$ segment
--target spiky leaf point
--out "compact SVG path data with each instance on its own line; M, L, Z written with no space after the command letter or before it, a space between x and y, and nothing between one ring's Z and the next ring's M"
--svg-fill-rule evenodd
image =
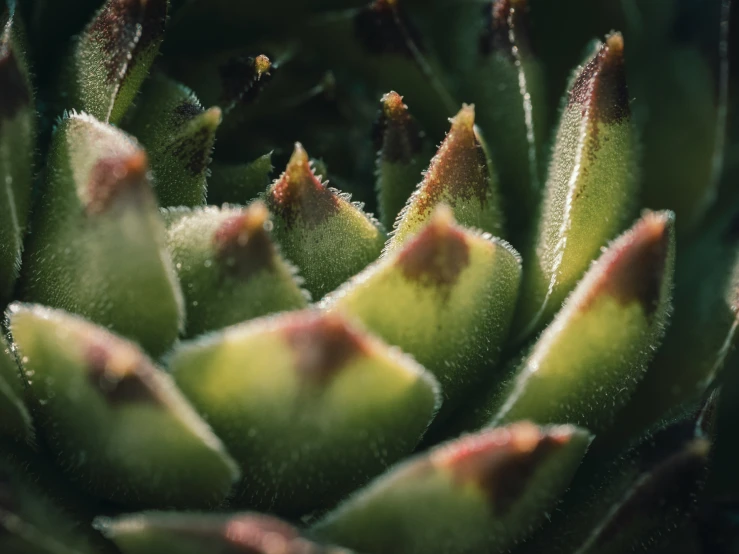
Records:
M391 91L382 97L380 110L373 129L374 146L378 153L376 173L376 186L380 220L386 228L391 229L397 217L414 191L431 156L426 145L425 136L398 93Z
M188 314L186 334L191 337L275 312L306 308L309 297L300 287L294 269L282 258L270 236L271 223L268 211L262 202L256 202L246 209L209 207L193 211L180 209L169 210L163 214L168 226L168 243L183 290Z
M655 209L673 209L677 215L678 233L682 235L696 231L708 209L716 200L724 161L729 91L729 12L736 9L736 3L720 0L701 3L676 3L666 0L654 2L639 0L638 15L625 18L630 43L626 53L630 81L633 85L635 119L638 123L643 144L643 201L646 206Z
M137 341L150 353L158 356L170 347L182 326L184 313L181 292L166 246L166 230L159 214L149 179L146 155L127 135L88 116L75 114L64 119L57 129L51 148L46 182L34 214L32 234L27 244L21 294L24 299L77 313Z
M41 457L19 446L0 440L0 552L11 554L100 554L109 552L102 543L102 539L86 533L85 524L69 505L67 493L59 483L59 474L49 468Z
M0 13L0 24L2 28L0 34L0 305L10 298L18 273L31 200L31 195L36 118L33 106L33 94L22 40L23 36L14 8L1 8Z
M33 427L30 415L23 401L24 391L19 368L4 338L0 335L0 435L12 438L21 441L32 442L34 435Z
M285 256L297 266L305 280L305 287L316 298L320 298L363 269L379 256L385 241L385 235L378 222L364 213L360 205L352 204L347 196L321 182L311 168L307 154L298 142L285 171L267 190L265 201L274 218L274 237L281 246Z
M137 138L146 149L149 156L154 177L154 185L159 203L162 207L179 206L199 206L205 203L207 174L217 130L221 122L221 110L216 107L205 110L193 92L178 83L159 74L146 83L126 129Z
M52 452L69 479L98 496L125 504L156 507L167 506L190 507L215 505L224 499L239 471L219 440L193 410L175 387L170 377L160 370L133 344L76 316L42 307L15 304L10 307L10 329L21 356L25 380L33 399L36 419Z
M348 314L359 319L373 332L412 355L440 380L445 400L441 416L445 416L486 377L497 360L507 335L517 296L521 270L519 255L505 242L467 230L455 224L450 208L443 206L436 209L429 222L417 235L391 254L372 265L328 297L321 305L324 309Z
M250 322L177 348L169 365L179 387L206 418L244 468L244 478L235 497L237 503L294 516L330 506L352 490L413 450L438 408L440 397L436 380L412 360L350 325L343 317L307 311Z
M94 525L98 528L120 548L123 554L160 554L171 550L180 554L297 554L351 554L347 549L329 547L322 547L302 537L298 530L290 525L272 517L251 513L226 515L150 512L111 518L97 518Z
M101 121L115 123L119 122L133 101L159 51L163 40L170 0L107 0L75 42L65 64L59 90L59 101L64 108L71 108L89 113Z
M442 79L443 71L433 53L424 43L416 25L405 8L405 0L365 0L363 8L348 10L315 18L303 31L312 44L316 45L324 58L346 71L360 76L382 91L401 90L425 129L429 130L433 136L440 136L443 131L443 118L452 115L456 104Z
M493 426L522 419L530 419L541 424L570 421L597 432L608 427L617 411L626 403L644 374L648 363L661 342L671 303L674 259L674 215L670 212L647 212L630 230L614 241L583 278L556 318L542 334L518 370L508 389L502 393L496 391L491 403L493 416L490 422Z
M420 230L429 220L435 207L443 202L453 208L454 216L460 224L497 235L502 233L502 215L498 203L497 180L475 125L475 107L465 105L451 121L451 128L424 175L423 179L398 218L392 235L387 246L387 251L392 252Z
M313 530L316 536L365 552L409 554L470 554L482 552L505 552L542 521L546 511L569 484L592 438L586 431L570 426L539 428L526 421L514 425L466 436L438 447L393 469L357 493L318 523Z
M509 239L517 246L527 244L540 200L545 138L548 133L546 97L542 67L529 44L529 0L495 0L484 2L463 2L447 3L434 14L434 21L438 22L437 38L446 66L460 84L459 96L476 105L477 122L487 140L500 180L500 188Z
M263 54L254 55L238 51L197 58L188 58L186 63L174 65L174 73L186 84L192 88L206 105L218 105L223 111L227 115L238 106L248 105L255 101L265 87L270 83L275 68L270 58Z
M208 179L207 190L207 202L211 205L220 205L224 203L245 204L256 198L266 190L271 181L270 177L274 168L272 164L272 154L268 153L247 164L230 164L215 162L210 167L211 174Z
M624 45L622 36L616 33L609 36L576 72L567 96L555 142L535 244L525 261L521 300L514 327L521 341L548 323L607 242L621 232L632 218L637 205L636 146L630 111L623 52Z
M631 551L651 550L677 529L687 523L697 508L697 497L704 487L708 473L713 442L717 399L715 394L701 407L661 425L623 454L606 460L600 458L586 459L550 523L532 538L521 554L533 554L545 551L555 554L618 554Z

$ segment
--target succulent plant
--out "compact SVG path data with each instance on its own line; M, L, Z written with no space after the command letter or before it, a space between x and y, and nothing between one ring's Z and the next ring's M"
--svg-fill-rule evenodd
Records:
M737 8L728 0L467 0L76 0L1 0L0 20L0 308L6 313L0 338L0 552L11 554L461 554L726 553L739 551L736 427L739 383L739 85Z

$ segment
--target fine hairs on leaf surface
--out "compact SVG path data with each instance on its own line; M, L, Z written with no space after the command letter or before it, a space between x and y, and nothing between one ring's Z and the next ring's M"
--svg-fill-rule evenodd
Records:
M0 0L0 433L0 554L730 554L739 551L739 447L735 438L739 409L739 8L735 0L324 0Z

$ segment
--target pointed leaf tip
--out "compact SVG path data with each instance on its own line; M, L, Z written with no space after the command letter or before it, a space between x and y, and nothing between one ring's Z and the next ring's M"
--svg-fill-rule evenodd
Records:
M494 53L500 53L515 62L514 48L518 47L528 33L526 29L528 22L528 0L496 0L483 6L483 12L485 23L483 33L480 39L480 52L484 55L490 55Z
M300 143L296 143L293 153L283 174L273 185L268 193L267 204L272 212L283 220L288 228L292 227L299 217L308 227L316 226L339 209L338 196L319 181L311 167L308 155Z
M591 110L595 119L607 124L613 124L621 122L630 116L629 96L626 79L626 72L624 56L624 43L622 33L614 32L608 36L605 43L601 44L597 53L578 75L573 85L568 102L568 108L579 104L584 110Z
M138 151L128 156L121 156L105 158L98 161L91 171L87 188L88 199L87 208L88 213L97 214L106 211L116 199L121 197L125 192L144 191L148 186L148 162L146 154L142 151Z
M432 452L430 459L432 464L451 470L460 484L475 483L484 492L491 504L494 512L498 517L504 516L521 497L530 483L530 478L550 457L570 443L576 435L587 435L581 430L572 426L541 428L527 421L489 430L475 435L470 435Z
M285 338L296 354L296 366L301 376L309 382L321 384L328 381L354 358L368 353L368 347L359 332L349 325L343 317L333 314L306 313L297 317L284 327Z
M659 308L664 274L668 258L671 236L674 232L674 214L670 212L649 212L626 234L614 245L615 247L600 261L602 269L599 281L590 289L589 294L583 305L586 310L591 301L605 292L625 304L636 301L643 306L648 316L652 314Z
M412 239L408 243L399 254L397 263L407 278L420 283L438 287L454 285L462 271L469 265L470 257L468 240L463 230L456 227L452 210L448 205L444 204L436 208L428 225Z
M269 213L265 205L261 202L255 202L242 213L235 215L224 221L216 231L213 239L217 254L227 272L241 278L247 278L265 269L273 269L275 262L276 250L268 232L268 228L270 224Z

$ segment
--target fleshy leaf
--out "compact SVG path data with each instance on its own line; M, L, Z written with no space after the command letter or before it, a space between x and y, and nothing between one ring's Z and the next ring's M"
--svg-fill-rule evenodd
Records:
M284 173L271 185L266 194L265 201L274 218L274 237L280 245L285 256L297 266L305 281L305 287L316 298L323 296L363 269L380 255L385 241L385 235L378 222L364 213L361 206L351 203L347 196L321 182L311 168L308 157L302 146L298 142Z
M270 176L273 170L271 153L261 156L248 164L230 164L215 162L211 165L211 174L208 179L207 192L207 202L211 205L220 205L224 203L246 204L264 192L271 182Z
M735 214L722 218L706 230L701 238L693 242L678 258L676 270L675 305L664 341L630 402L621 413L610 438L614 444L639 436L644 430L680 406L697 401L715 384L725 367L733 367L736 357L734 353L739 337L739 239L737 232L739 217Z
M425 136L398 93L391 91L382 97L380 110L373 131L374 145L378 153L376 176L376 183L380 220L386 228L391 229L397 217L414 191L431 156L427 151Z
M445 415L479 385L500 355L514 311L520 277L520 257L506 242L467 230L455 224L449 207L441 205L421 232L398 249L369 267L331 295L322 304L323 309L346 313L359 319L373 332L412 355L440 380L445 400L442 414Z
M548 174L544 199L534 246L528 254L524 253L524 275L521 300L514 327L521 341L546 325L607 243L625 228L634 215L637 193L635 136L631 119L623 53L624 43L620 34L614 33L607 38L575 73L561 117Z
M462 2L448 3L433 15L439 27L437 32L440 52L448 69L459 81L459 95L466 101L475 103L478 123L487 141L498 173L508 235L516 246L525 244L531 231L540 199L545 140L548 134L547 109L541 64L534 53L529 40L529 0L495 0L484 2Z
M318 523L313 530L316 536L365 552L389 554L464 554L506 552L534 527L541 523L545 513L569 484L592 438L586 431L570 426L539 428L526 421L508 427L488 430L444 444L393 469L361 490Z
M294 269L286 263L273 243L270 233L271 223L266 207L260 201L246 209L209 207L197 210L174 209L163 213L168 225L168 243L182 286L188 313L187 336L194 336L275 312L299 309L307 306L308 299L297 282Z
M435 379L409 358L358 330L339 316L308 311L249 322L177 348L169 366L178 385L223 440L244 469L243 482L234 496L235 503L297 516L317 508L327 508L361 484L413 450L435 413L441 399Z
M157 355L168 349L176 338L184 317L181 292L166 246L166 231L158 211L149 178L146 156L134 141L114 127L101 123L86 115L72 115L62 121L56 131L51 148L44 188L34 213L33 230L25 254L22 293L24 299L77 313L139 342L148 352Z
M0 305L9 299L18 274L27 222L30 209L34 158L36 117L33 106L33 92L22 42L23 36L14 8L1 8L0 14L0 93Z
M614 241L587 273L549 327L543 332L506 390L494 393L491 402L493 416L490 422L493 426L522 419L530 419L540 424L569 421L598 432L608 427L617 411L626 403L646 371L646 367L662 339L671 301L674 260L674 215L670 212L651 212L645 214L631 229Z
M498 235L502 232L502 215L498 203L497 179L489 160L475 124L474 106L465 106L451 121L451 128L424 175L423 179L397 220L393 234L388 243L387 250L392 252L422 228L428 221L435 207L441 203L449 203L459 224Z
M89 113L104 122L116 123L120 121L131 104L157 55L163 40L170 0L107 0L75 42L64 67L59 94L59 101L63 108L71 108Z
M186 402L169 376L159 369L133 344L76 316L38 306L16 305L10 307L10 328L21 357L26 384L33 398L36 419L58 464L77 485L101 497L125 504L156 507L163 506L195 507L217 504L224 499L239 472L219 440Z
M123 554L160 554L165 551L181 554L351 554L347 549L330 547L321 547L302 537L298 530L286 523L265 515L249 513L227 515L180 513L151 512L117 517L113 519L97 518L94 525L118 546Z
M712 437L717 396L712 396L703 408L664 424L633 447L615 459L587 458L558 509L554 512L551 522L532 538L521 554L537 554L544 551L554 554L620 554L625 552L650 551L677 529L686 524L697 508L696 499L706 483L713 441Z
M4 338L0 335L0 435L11 437L17 440L31 442L34 434L31 418L23 400L24 392L19 368Z
M193 92L185 87L161 75L157 75L149 81L143 89L130 121L126 125L127 130L136 137L147 150L154 175L154 188L161 206L198 206L205 203L207 174L216 133L221 121L221 110L216 107L205 110Z
M724 159L728 93L729 21L730 1L716 0L704 2L674 2L670 0L636 0L626 20L631 45L627 50L627 60L634 98L634 113L643 143L643 177L644 205L654 209L671 209L676 212L679 235L696 231L708 209L716 200Z

